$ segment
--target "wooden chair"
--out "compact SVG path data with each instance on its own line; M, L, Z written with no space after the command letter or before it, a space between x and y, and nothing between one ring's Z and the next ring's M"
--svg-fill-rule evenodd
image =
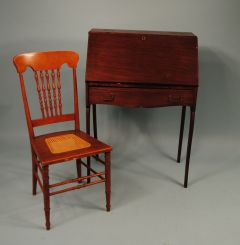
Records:
M106 202L106 209L110 212L110 192L111 186L110 173L111 169L110 164L110 153L112 148L85 133L80 130L78 99L76 69L79 58L77 53L70 51L51 51L47 52L39 52L20 54L13 58L13 62L19 75L22 95L30 140L32 156L32 194L36 195L37 181L42 191L44 198L44 206L46 222L46 229L50 230L50 196L69 191L105 182ZM63 114L62 107L62 99L61 86L60 69L63 64L67 64L72 70L73 74L73 85L74 91L73 95L74 101L74 113L68 114ZM37 119L32 119L30 113L23 73L26 71L28 66L33 70L42 117ZM77 178L67 180L51 184L49 182L49 166L74 159L76 159L77 173ZM75 129L67 131L45 134L46 135L35 136L34 128L41 126L66 121L75 121ZM82 158L87 157L88 161L90 157L101 153L105 153L105 171L98 172L91 168L90 161L87 164L82 161ZM75 182L78 182L76 186L72 186L61 190L50 191L50 189ZM82 176L81 166L86 166L88 175ZM37 173L40 172L42 176L42 181ZM90 181L93 178L98 179Z

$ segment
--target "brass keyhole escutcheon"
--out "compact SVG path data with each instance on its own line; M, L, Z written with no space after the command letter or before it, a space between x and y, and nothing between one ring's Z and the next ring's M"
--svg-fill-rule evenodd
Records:
M142 36L141 39L143 41L147 40L146 39L146 36Z

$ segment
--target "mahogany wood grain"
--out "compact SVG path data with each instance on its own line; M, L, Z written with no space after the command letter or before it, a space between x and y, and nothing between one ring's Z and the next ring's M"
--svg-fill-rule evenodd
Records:
M170 84L175 85L179 84L196 86L198 83L198 52L197 37L191 33L184 34L180 33L160 32L125 31L118 31L97 29L93 29L89 33L87 61L86 76L86 81L92 81L134 83L145 83Z
M43 193L44 201L44 206L46 225L46 229L50 230L50 196L104 182L109 182L105 185L108 192L110 183L109 184L110 167L109 158L107 158L105 173L96 171L91 168L87 170L88 176L82 176L81 166L86 166L81 162L81 158L94 156L99 153L105 153L110 154L112 149L110 145L105 144L83 132L80 129L77 84L77 80L76 69L79 57L78 54L72 51L49 51L47 52L40 52L21 54L14 57L13 61L19 76L22 95L29 135L31 145L32 161L32 193L36 196L36 188L38 183ZM55 154L51 152L45 141L49 137L63 135L65 134L73 134L88 142L91 146L86 148ZM77 175L76 179L65 180L61 182L49 185L49 165L65 162L76 158ZM61 66L66 63L72 69L74 106L73 107L74 112L70 114L64 114L62 104L63 100L62 96ZM32 119L29 108L23 75L28 66L33 69L36 86L37 94L39 102L41 114L41 118ZM35 127L67 121L75 121L74 129L42 135L36 136L34 130ZM81 182L86 179L88 180L98 176L100 180L50 192L51 188L75 182ZM107 200L107 211L109 211L110 197ZM42 179L39 177L38 172L42 175ZM91 169L94 174L90 175ZM107 175L106 179L102 176Z

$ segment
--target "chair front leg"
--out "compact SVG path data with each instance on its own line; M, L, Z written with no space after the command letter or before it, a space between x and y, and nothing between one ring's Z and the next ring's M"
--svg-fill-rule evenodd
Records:
M37 163L37 156L35 154L33 149L31 147L32 159L32 194L35 195L36 195L37 182L37 178L36 175L38 170Z
M50 230L50 203L49 186L49 168L48 166L44 166L43 169L43 188L44 204L45 217L46 223L46 229L49 230Z
M106 210L109 211L110 211L110 207L111 207L110 203L111 195L111 157L110 152L106 152L105 155L105 184L106 200Z

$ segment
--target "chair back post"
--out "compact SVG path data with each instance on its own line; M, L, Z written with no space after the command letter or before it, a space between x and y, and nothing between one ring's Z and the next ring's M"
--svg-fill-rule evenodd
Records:
M30 142L33 137L34 139L34 132L32 124L30 112L27 98L24 82L23 74L21 73L19 73L20 84L21 90L23 101L25 113L28 129L30 140Z
M79 111L78 100L78 96L77 81L76 68L73 68L73 80L74 96L74 106L75 122L75 130L80 130L80 126Z

